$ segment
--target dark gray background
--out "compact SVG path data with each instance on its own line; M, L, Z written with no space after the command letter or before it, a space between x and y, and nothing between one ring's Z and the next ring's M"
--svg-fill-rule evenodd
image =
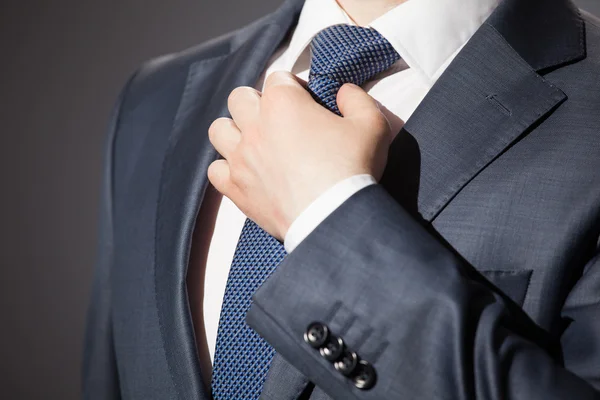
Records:
M95 233L98 200L102 145L109 112L121 86L132 71L144 60L166 53L183 49L240 26L274 9L281 0L214 0L209 2L197 0L13 0L0 2L0 173L2 190L0 200L0 396L6 399L77 399L79 391L79 371L84 321L95 254ZM578 4L600 15L600 0L579 0Z

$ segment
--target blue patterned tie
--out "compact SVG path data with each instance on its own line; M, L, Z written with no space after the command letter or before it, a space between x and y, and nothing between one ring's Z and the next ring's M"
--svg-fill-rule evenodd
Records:
M215 400L255 400L259 398L272 359L275 353L274 349L245 323L245 317L251 303L251 297L283 259L286 253L282 244L248 219L245 223L236 249L227 282L219 324L212 378L212 392ZM385 71L398 60L399 56L386 39L373 29L346 25L336 25L321 31L311 42L312 60L308 86L314 98L332 112L339 114L336 102L336 94L343 84L350 82L359 86L379 73Z

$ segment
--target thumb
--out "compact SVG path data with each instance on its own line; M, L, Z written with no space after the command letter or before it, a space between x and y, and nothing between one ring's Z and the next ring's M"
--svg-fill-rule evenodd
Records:
M360 87L354 84L346 83L339 89L337 96L337 104L341 113L344 118L365 118L369 119L376 118L385 118L381 112L378 103Z

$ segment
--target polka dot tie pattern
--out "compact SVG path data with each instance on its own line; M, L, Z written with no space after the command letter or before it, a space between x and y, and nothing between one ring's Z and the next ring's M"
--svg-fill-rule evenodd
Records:
M286 255L283 245L248 218L245 223L236 249L227 282L219 323L211 386L214 400L257 400L261 393L271 361L275 353L274 349L245 323L245 317L251 303L251 297L276 268ZM372 29L345 25L336 25L321 31L311 43L312 60L308 86L314 98L331 111L339 114L335 99L338 90L344 83L351 82L360 86L369 79L390 67L399 57L390 44L376 31Z

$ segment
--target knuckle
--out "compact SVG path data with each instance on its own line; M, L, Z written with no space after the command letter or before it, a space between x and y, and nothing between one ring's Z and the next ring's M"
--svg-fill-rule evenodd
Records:
M257 91L253 88L246 86L239 86L232 90L228 98L228 103L229 105L233 104L241 99L247 98L251 96L255 96L257 95Z
M213 163L209 165L209 167L207 171L207 175L209 180L217 189L222 190L224 185L223 179L220 172L221 168L218 162L213 162Z
M240 96L241 92L241 87L235 87L230 93L228 97L228 103L230 104L234 102Z
M272 84L280 82L289 78L289 73L284 71L274 71L273 73L269 74L269 75L266 80L267 85L268 84Z
M214 183L215 183L217 176L217 168L218 168L215 162L214 162L210 164L207 171L207 175L210 181Z
M216 138L218 134L218 132L225 128L226 127L231 126L232 120L229 118L222 117L213 121L209 127L208 131L209 139L210 139L212 143Z
M275 71L268 76L265 82L265 88L263 94L263 98L266 93L271 92L276 92L291 93L300 86L297 81L295 77L291 73L284 71Z
M208 134L210 142L214 144L215 143L217 127L216 125L216 121L214 121L210 126L208 130Z

